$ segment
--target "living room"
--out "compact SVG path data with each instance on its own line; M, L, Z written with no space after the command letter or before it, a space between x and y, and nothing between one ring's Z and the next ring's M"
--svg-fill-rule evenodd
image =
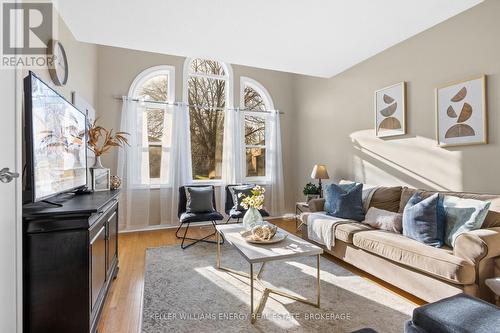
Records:
M2 166L2 269L0 325L1 332L280 332L500 332L500 198L498 145L500 48L496 41L500 26L499 0L351 1L244 2L240 1L183 2L93 1L2 1L2 109L7 110L1 129L5 149Z

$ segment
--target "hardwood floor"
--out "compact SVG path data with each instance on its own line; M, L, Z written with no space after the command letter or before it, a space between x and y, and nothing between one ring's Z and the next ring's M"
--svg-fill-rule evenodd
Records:
M124 233L119 234L119 264L120 268L117 278L113 283L104 306L98 326L99 333L133 333L140 332L142 300L144 274L145 252L147 248L180 244L180 240L175 238L175 229L162 229L164 230ZM326 254L327 258L358 275L376 283L386 289L401 296L418 305L424 304L425 302L389 284L331 256ZM286 230L293 233L296 227L295 220L275 219L273 223ZM197 237L211 232L211 226L204 226L200 227L190 227L188 236Z

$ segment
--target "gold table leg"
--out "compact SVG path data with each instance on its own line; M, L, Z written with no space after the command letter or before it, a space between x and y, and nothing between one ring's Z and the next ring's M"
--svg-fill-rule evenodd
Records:
M217 257L216 259L217 269L223 270L234 274L249 278L250 280L250 319L252 324L254 324L259 313L262 312L268 297L270 293L272 293L313 306L320 308L320 259L321 255L317 254L317 275L316 280L317 288L317 298L315 303L305 298L292 295L280 290L266 287L260 278L266 262L262 262L261 267L255 276L254 274L253 263L250 263L250 274L221 266L221 249L219 241L220 235L217 231L216 235L217 241ZM258 305L254 312L254 280L258 282L263 287L263 291Z
M254 288L253 283L254 279L253 270L253 265L254 264L250 263L250 308L251 322L252 324L255 323L256 317L253 310L253 298Z

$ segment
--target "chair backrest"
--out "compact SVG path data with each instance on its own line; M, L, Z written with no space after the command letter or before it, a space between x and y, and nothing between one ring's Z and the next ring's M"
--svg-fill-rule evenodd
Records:
M215 187L212 185L185 185L187 186L183 186L179 187L178 211L178 213L179 219L181 215L186 212L187 200L186 191L186 187L211 187L212 191L212 199L214 210L217 210L216 206L215 193Z
M225 189L226 198L225 199L225 213L228 214L229 214L235 203L234 202L232 194L230 190L230 187L239 186L253 185L255 184L245 183L243 184L231 184L226 186Z

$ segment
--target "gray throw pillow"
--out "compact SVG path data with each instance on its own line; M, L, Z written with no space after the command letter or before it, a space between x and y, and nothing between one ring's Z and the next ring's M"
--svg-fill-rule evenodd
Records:
M366 214L363 223L367 224L376 229L384 230L396 233L402 233L402 214L380 209L371 206Z
M240 185L228 187L231 193L234 205L233 204L233 209L236 210L241 211L245 211L244 207L241 204L243 197L239 197L240 192L246 196L250 196L252 195L251 190L253 189L254 185L250 184L248 185Z
M191 213L206 213L214 211L213 200L213 188L209 186L205 187L185 187L187 200L186 207L186 212Z

